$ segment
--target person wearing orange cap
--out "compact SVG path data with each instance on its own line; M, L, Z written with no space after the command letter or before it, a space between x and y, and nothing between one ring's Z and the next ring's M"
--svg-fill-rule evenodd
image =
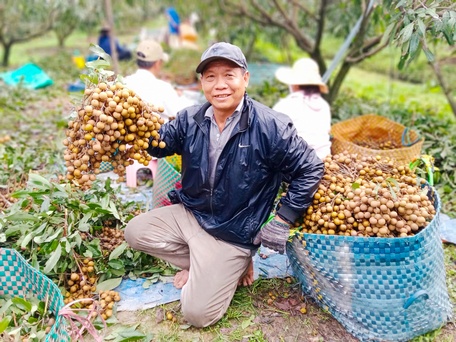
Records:
M163 50L161 45L157 42L153 40L144 40L138 44L136 51L136 61L138 68L134 74L127 76L124 80L128 88L133 89L142 100L150 104L158 107L163 105L164 111L160 116L166 120L175 117L180 110L193 104L193 102L179 95L171 84L159 78L163 63L169 61L169 56Z
M276 70L275 77L282 83L289 85L290 93L287 97L279 100L273 107L274 110L288 115L292 120L300 136L311 146L315 149L318 156L323 159L330 154L331 143L330 140L331 114L329 105L322 95L328 93L328 87L322 80L317 63L313 60L309 58L301 58L294 63L292 67L281 67Z

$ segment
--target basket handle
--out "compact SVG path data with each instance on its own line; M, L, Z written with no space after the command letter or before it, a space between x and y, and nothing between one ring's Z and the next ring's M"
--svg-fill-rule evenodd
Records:
M403 306L404 309L408 309L413 303L416 300L421 297L424 297L426 300L429 299L429 296L426 290L420 290L416 292L411 296L407 299Z
M409 147L415 144L421 140L420 137L418 137L413 141L410 140L409 132L409 128L407 126L402 133L401 142L403 146Z

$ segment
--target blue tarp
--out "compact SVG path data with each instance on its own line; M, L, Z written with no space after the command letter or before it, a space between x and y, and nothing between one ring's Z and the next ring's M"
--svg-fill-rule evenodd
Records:
M15 86L20 84L26 88L31 89L36 89L41 88L52 85L54 83L52 79L40 68L36 64L28 63L17 69L8 72L0 73L0 78L8 85Z
M449 243L456 244L456 219L452 219L448 216L444 214L441 214L441 218L443 223L440 228L440 234L442 241Z
M176 289L173 285L173 278L169 277L163 281L159 281L149 286L143 287L146 279L142 278L136 280L124 279L121 283L115 290L119 292L121 299L118 303L117 311L131 311L142 310L150 308L175 301L180 300L180 289ZM283 278L293 275L287 256L279 254L268 249L263 248L262 253L267 256L264 260L258 253L253 257L254 266L254 278Z

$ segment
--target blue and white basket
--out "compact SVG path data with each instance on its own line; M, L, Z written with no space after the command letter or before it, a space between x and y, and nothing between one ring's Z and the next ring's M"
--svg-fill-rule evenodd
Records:
M328 311L354 336L362 341L406 341L442 326L451 319L452 309L447 290L442 242L439 235L440 217L440 202L437 193L433 191L436 214L428 226L413 237L397 238L359 237L310 234L297 234L287 246L287 252L294 274L300 280L303 292L316 300L320 307Z
M16 250L5 248L0 248L0 295L6 295L22 297L32 294L36 295L38 299L47 301L49 310L53 312L55 316L55 322L51 328L50 332L46 335L45 342L69 342L71 339L66 329L67 324L63 317L58 315L60 309L64 306L63 297L58 287L48 277L31 266Z

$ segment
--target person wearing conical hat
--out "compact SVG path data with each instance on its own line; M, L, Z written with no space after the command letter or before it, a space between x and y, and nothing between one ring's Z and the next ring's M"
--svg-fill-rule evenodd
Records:
M275 75L276 79L289 86L290 94L284 98L280 99L273 107L274 110L288 115L292 120L299 134L310 146L314 148L318 156L323 159L330 154L331 142L330 142L331 114L329 105L322 95L328 93L328 87L322 80L319 70L318 64L313 60L309 58L301 58L294 63L292 67L281 67L276 70Z

